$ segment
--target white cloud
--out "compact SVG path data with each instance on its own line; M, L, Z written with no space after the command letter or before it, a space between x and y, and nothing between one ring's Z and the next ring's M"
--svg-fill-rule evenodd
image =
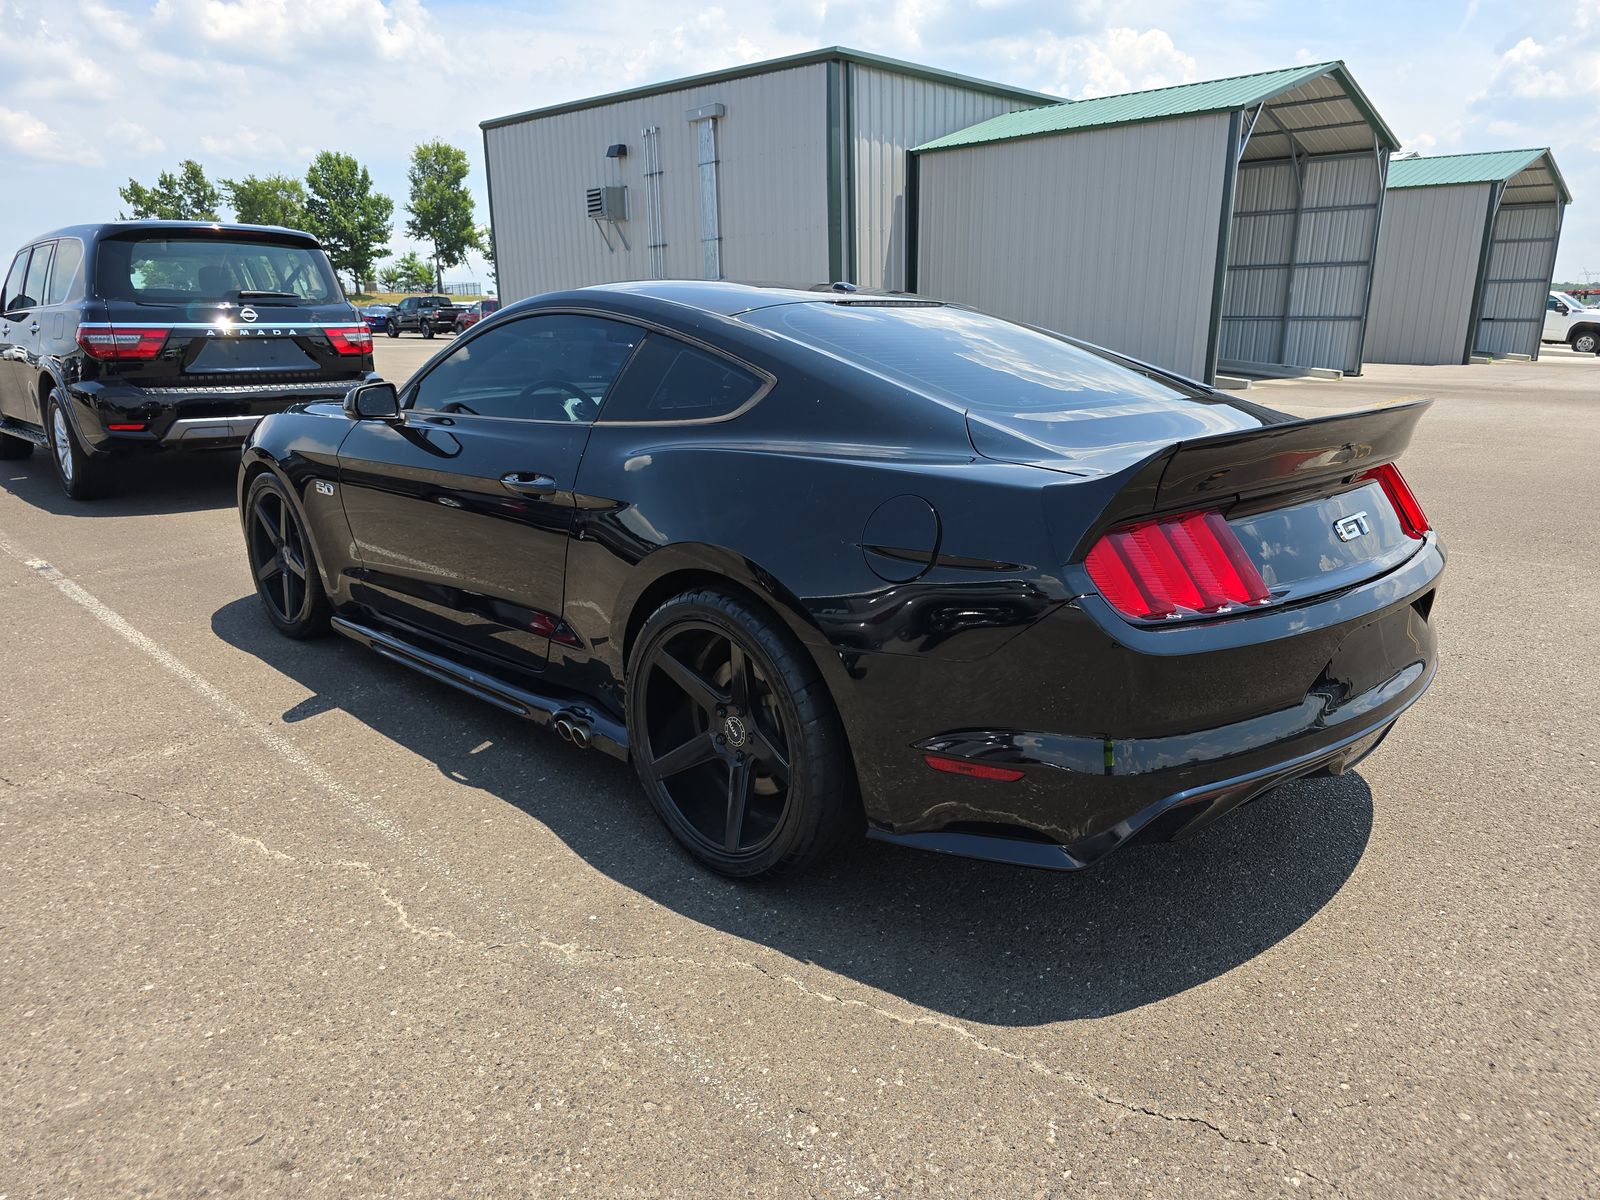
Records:
M164 141L139 123L120 118L109 126L107 132L109 140L112 144L128 149L137 155L147 155L159 153L165 150L166 146Z
M1021 40L1008 43L1012 54L1030 57L1044 78L1043 90L1076 98L1096 97L1190 82L1198 78L1196 59L1178 49L1169 34L1159 29L1140 31L1119 26L1091 34Z
M86 165L98 165L102 160L98 152L65 136L29 112L0 107L0 144L20 155L38 160Z

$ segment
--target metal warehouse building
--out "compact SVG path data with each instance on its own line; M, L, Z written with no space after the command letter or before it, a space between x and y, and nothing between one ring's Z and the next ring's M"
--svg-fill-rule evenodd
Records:
M1395 160L1391 165L1374 283L1367 359L1376 362L1423 364L1464 363L1473 355L1537 355L1565 205L1572 199L1548 148Z
M1325 367L1355 373L1360 367L1385 174L1395 139L1341 62L1326 63L1015 112L920 145L914 150L914 290L1073 334L1211 382L1219 373L1274 374L1289 368Z
M1013 110L1060 102L1056 98L839 48L832 48L483 122L498 277L502 295L511 300L553 289L632 279L679 277L788 282L851 280L871 288L905 286L905 180L910 146Z

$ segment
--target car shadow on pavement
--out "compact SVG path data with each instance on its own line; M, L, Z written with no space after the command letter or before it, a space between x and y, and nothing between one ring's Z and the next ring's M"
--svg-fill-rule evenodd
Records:
M65 495L45 450L36 448L28 459L0 461L0 488L46 513L77 517L121 517L185 513L227 508L236 504L235 487L240 461L239 450L195 451L144 456L117 461L114 491L104 499L76 502Z
M544 824L589 865L673 912L943 1015L998 1025L1029 1026L1133 1010L1206 982L1253 958L1300 928L1336 894L1362 857L1374 820L1371 792L1358 774L1286 785L1182 843L1127 847L1088 872L1055 874L969 861L862 842L827 871L773 885L738 884L706 873L677 848L648 806L630 767L580 749L336 637L308 643L288 641L266 624L252 595L214 613L215 634L304 686L313 696L282 715L290 724L336 708L437 767L446 777L488 792Z

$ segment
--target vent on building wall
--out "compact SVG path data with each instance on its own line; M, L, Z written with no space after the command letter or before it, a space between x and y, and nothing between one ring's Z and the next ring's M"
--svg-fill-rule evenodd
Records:
M591 219L615 222L627 219L626 186L604 186L587 189L586 196L587 214Z

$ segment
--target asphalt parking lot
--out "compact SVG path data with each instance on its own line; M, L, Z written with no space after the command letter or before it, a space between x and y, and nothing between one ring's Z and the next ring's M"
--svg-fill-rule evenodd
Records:
M1085 875L1049 876L864 844L827 873L781 887L745 887L707 876L672 846L624 766L577 750L341 640L292 644L257 616L224 456L141 464L120 499L80 506L63 499L42 454L0 468L0 851L0 1195L8 1196L1017 1196L1592 1196L1598 1192L1600 817L1600 640L1592 613L1600 548L1600 361L1550 349L1541 363L1451 368L1372 367L1362 379L1261 385L1249 397L1308 414L1423 393L1438 397L1404 466L1452 556L1438 606L1442 665L1435 688L1356 774L1290 785L1181 845L1131 848ZM398 381L441 343L378 338L379 369Z

